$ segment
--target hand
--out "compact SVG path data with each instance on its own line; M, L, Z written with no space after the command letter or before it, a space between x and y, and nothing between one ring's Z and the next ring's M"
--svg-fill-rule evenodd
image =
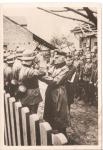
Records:
M95 82L94 84L95 88L97 85Z
M81 77L79 77L79 80L81 80Z
M90 81L89 84L92 84L94 82Z
M48 76L44 76L41 78L49 80L53 80L53 78Z

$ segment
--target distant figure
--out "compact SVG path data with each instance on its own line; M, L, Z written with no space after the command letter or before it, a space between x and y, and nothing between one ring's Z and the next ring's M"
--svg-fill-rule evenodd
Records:
M69 70L67 74L67 77L65 82L67 82L65 84L66 86L68 98L68 102L69 112L70 110L70 105L74 102L75 90L75 85L76 87L75 83L76 73L76 69L73 65L73 62L74 60L72 55L67 54L66 63L67 66Z
M82 77L83 77L84 88L85 92L85 102L88 103L86 104L91 103L92 97L91 96L90 85L92 70L92 64L91 55L89 52L87 56L86 54L86 62L84 66Z

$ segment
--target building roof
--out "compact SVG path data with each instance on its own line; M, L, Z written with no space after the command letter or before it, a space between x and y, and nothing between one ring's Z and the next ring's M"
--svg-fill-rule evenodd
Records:
M84 33L88 33L88 37L90 35L91 36L92 35L96 35L97 34L97 30L95 26L92 25L92 26L84 24L83 24L79 26L77 26L73 29L70 31L73 32L75 34Z
M17 23L22 26L23 25L27 25L27 21L25 17L21 16L9 16L9 18Z
M56 47L46 41L40 37L33 33L28 29L18 23L12 19L6 16L4 16L5 18L9 20L15 24L20 26L22 28L33 34L33 39L42 45L48 48L54 50L52 49L56 49Z

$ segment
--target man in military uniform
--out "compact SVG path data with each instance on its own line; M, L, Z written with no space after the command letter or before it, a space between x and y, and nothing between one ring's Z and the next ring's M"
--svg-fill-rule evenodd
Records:
M68 70L66 82L65 84L66 86L68 98L68 105L70 111L70 106L74 101L75 91L75 87L76 73L76 69L73 64L74 61L73 56L67 53L66 60L66 64L69 70Z
M93 58L95 59L92 59L92 71L90 80L89 85L90 83L90 93L91 97L90 95L91 100L91 104L96 105L97 104L97 100L98 92L97 88L98 84L97 86L98 79L98 75L97 62L97 58Z
M20 100L23 106L27 106L30 110L31 113L37 113L38 106L39 104L42 100L42 99L38 83L38 79L42 77L42 76L46 74L42 71L35 69L34 66L33 62L35 57L34 55L34 51L32 49L28 49L23 52L23 57L21 58L22 60L22 68L20 69L19 78L19 85L17 95L18 100Z
M48 85L46 92L44 114L44 119L49 122L52 127L54 132L61 132L65 134L66 136L66 128L67 128L69 124L68 119L68 100L67 91L65 86L65 82L67 75L68 70L69 70L65 63L64 53L57 51L57 54L55 56L54 64L53 68L51 72L50 71L48 76L46 76L42 77L42 81L46 82Z
M4 68L4 88L8 94L9 92L11 96L13 95L13 91L12 87L11 82L13 76L12 71L13 64L15 60L15 56L14 55L9 53L9 55L8 55L6 60L7 64Z
M86 61L83 71L83 75L82 73L84 87L85 93L85 101L86 103L90 103L91 101L91 97L90 84L91 77L92 71L92 66L91 55L89 52L88 55L86 57Z
M82 82L81 77L82 69L84 64L83 63L82 56L79 56L79 51L77 51L76 53L75 51L74 62L73 64L76 69L76 73L75 84L75 98L78 100L80 100L82 96L82 86L81 88Z
M16 58L12 68L13 77L11 81L11 83L13 91L14 91L12 96L16 97L16 94L18 87L19 73L22 66L21 59L23 51L25 50L24 47L18 47L17 45L16 54Z

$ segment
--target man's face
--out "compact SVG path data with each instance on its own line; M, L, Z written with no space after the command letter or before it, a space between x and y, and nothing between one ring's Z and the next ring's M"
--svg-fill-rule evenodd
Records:
M22 64L28 64L26 65L30 66L32 65L32 61L30 60L26 61L22 61Z
M55 55L54 64L61 64L63 62L64 58L63 56L55 54L57 55Z
M76 54L74 59L77 60L78 60L78 56Z
M91 58L87 58L86 61L86 62L90 63L88 62L91 62Z
M69 57L67 57L66 62L67 66L71 66L73 63L73 59Z

